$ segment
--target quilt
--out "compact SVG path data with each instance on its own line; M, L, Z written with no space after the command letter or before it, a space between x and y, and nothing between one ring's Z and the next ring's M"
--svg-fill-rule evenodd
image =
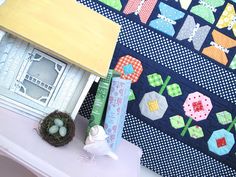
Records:
M185 176L225 176L236 176L236 145L235 141L236 133L236 6L236 0L201 0L197 1L189 0L77 0L85 5L112 20L118 23L122 26L120 34L112 61L111 67L121 74L121 78L128 79L132 81L123 137L143 149L144 154L141 160L142 164L159 174L166 177ZM92 89L88 95L80 111L82 115L89 118L96 89Z

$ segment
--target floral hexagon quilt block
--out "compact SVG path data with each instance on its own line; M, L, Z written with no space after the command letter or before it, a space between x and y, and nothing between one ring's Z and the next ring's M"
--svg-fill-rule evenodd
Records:
M210 98L206 96L201 93L197 92L196 92L189 94L183 106L184 108L185 114L190 117L196 121L200 121L206 119L207 119L208 116L213 107Z
M118 61L118 62L116 66L115 66L114 70L121 74L121 76L120 76L122 79L131 80L133 84L134 83L137 82L139 78L143 71L143 68L141 62L137 59L129 55L128 55L121 57Z
M208 147L210 151L216 154L221 156L224 155L228 154L234 145L235 144L234 135L230 132L224 129L219 129L221 130L214 131L211 136L207 143L208 143Z
M168 104L166 98L158 93L154 91L145 93L139 105L139 106L141 112L141 114L150 119L153 120L161 119L165 113L168 107Z

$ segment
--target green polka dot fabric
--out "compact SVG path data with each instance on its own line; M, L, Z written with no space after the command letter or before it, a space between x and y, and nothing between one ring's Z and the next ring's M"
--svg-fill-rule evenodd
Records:
M236 69L236 53L229 67L234 70Z
M186 125L185 124L184 120L182 116L177 115L175 116L170 117L171 126L176 129L182 128Z
M135 100L135 95L132 89L130 89L129 97L129 101L131 101Z
M193 126L189 128L188 127L188 131L191 137L195 139L201 138L205 136L204 135L203 131L201 127L196 125L197 126Z
M227 111L224 111L216 113L216 116L220 124L225 125L226 125L232 122L232 117L231 113L230 113Z
M149 84L150 85L153 87L157 87L162 85L163 83L162 76L159 74L155 73L147 76Z
M175 83L167 86L168 95L172 97L176 97L182 95L182 92L180 86L177 84Z

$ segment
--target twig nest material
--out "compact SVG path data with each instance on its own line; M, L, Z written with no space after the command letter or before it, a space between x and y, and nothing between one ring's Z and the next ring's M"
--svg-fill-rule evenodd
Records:
M57 111L54 111L54 112L50 114L41 121L39 127L39 132L41 137L50 144L56 147L62 146L69 143L73 138L75 134L75 125L73 121L69 115L65 113Z

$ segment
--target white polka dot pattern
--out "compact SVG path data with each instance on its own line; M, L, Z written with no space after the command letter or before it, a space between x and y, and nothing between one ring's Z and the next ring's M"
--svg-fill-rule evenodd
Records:
M118 42L127 47L141 54L149 59L153 60L171 69L182 76L224 99L229 101L234 104L236 104L236 94L235 90L236 86L236 77L234 73L216 64L212 61L202 56L171 40L167 38L128 19L90 0L78 0L80 2L110 19L118 23L122 26L122 29L119 37Z
M162 36L155 32L127 19L120 15L115 13L91 0L78 0L81 2L91 8L114 21L122 25L122 29L119 37L118 42L127 47L141 54L147 58L155 61L171 69L182 76L224 99L236 104L236 94L235 90L236 86L236 77L233 72L224 69L208 59L188 49L173 41ZM123 136L126 139L142 148L144 152L142 159L142 164L161 175L170 177L175 176L186 176L191 177L204 176L211 177L220 176L229 177L236 176L236 171L224 164L177 140L154 128L143 122L130 114L127 114ZM82 108L80 112L83 112Z
M142 164L147 167L164 177L214 177L218 176L231 177L236 176L236 171L229 167L195 149L177 140L154 128L143 122L137 118L132 115L128 113L126 117L125 125L123 135L124 138L140 147L143 151L143 155L141 161Z
M95 100L95 96L92 94L88 93L79 111L79 114L84 117L88 119L89 119L91 114L94 101Z
M123 138L140 147L143 151L143 155L141 160L141 164L161 175L164 177L187 177L213 177L218 176L231 177L236 176L236 171L231 168L191 147L167 135L161 131L154 128L135 117L129 113L127 113L125 123L123 134ZM94 100L95 96L92 94L88 94L80 110L80 114L86 118L89 118Z

